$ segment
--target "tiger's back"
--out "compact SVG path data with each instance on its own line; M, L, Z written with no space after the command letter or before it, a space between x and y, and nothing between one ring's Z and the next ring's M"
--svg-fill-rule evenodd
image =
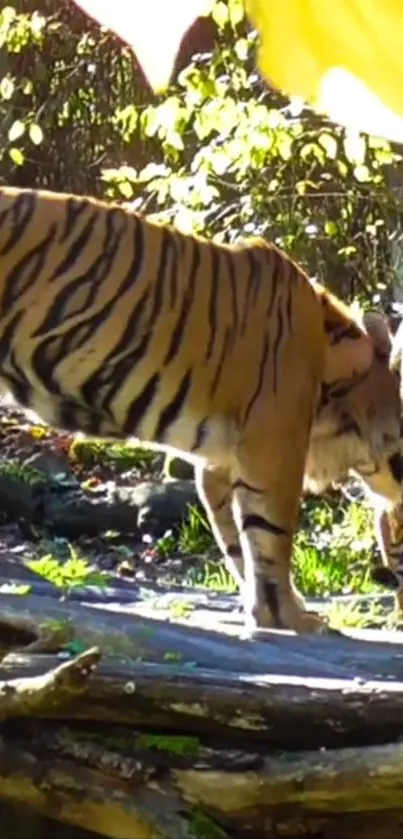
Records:
M258 240L239 246L220 245L157 225L123 209L90 198L8 188L0 188L0 379L20 403L37 411L49 424L104 437L136 437L147 443L175 449L196 461L197 486L217 542L242 589L249 626L291 628L300 631L324 631L319 616L307 613L291 582L291 552L305 470L311 470L318 482L335 480L351 468L395 503L401 498L400 411L398 384L389 368L390 337L380 318L360 324L341 302L310 282L302 270L275 246Z
M8 189L0 190L0 254L1 258L0 313L0 374L19 402L35 410L51 424L96 435L118 437L135 436L145 441L170 445L188 452L222 455L234 442L237 418L247 409L241 383L247 384L247 400L254 381L258 389L257 373L268 348L267 323L275 306L279 314L271 338L273 388L279 375L279 343L297 305L304 311L310 302L309 331L313 358L321 358L316 348L321 337L319 316L310 286L302 281L293 263L286 264L277 250L263 243L241 248L226 247L160 227L122 209L90 198ZM284 266L289 268L290 282L285 283ZM294 326L294 341L300 340Z

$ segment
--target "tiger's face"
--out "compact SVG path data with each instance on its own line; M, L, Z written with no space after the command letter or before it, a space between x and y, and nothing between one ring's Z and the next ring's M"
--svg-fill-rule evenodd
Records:
M401 403L400 396L400 372L390 364L394 347L386 319L377 313L370 312L363 316L364 333L362 337L351 341L347 347L334 343L331 348L331 360L334 367L338 364L339 376L334 385L324 390L313 426L307 462L305 486L313 492L322 492L330 483L343 480L352 471L362 479L372 493L380 496L389 504L398 504L402 501L403 461L400 426Z

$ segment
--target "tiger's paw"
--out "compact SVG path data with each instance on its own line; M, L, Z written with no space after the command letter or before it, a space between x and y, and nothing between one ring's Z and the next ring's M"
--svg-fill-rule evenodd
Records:
M338 631L330 627L325 618L315 612L305 610L300 604L292 601L282 605L281 609L274 615L265 603L246 613L245 620L245 628L246 636L250 638L269 638L270 634L267 630L293 631L297 634L334 635L341 635Z

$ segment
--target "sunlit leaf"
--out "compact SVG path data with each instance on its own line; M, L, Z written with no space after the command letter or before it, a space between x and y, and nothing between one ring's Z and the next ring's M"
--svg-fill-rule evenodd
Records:
M4 76L0 81L0 97L6 100L10 100L14 92L14 88L15 86L13 81L10 76Z
M23 152L19 149L15 147L13 147L8 150L8 153L13 163L19 166L23 165L25 158Z
M20 120L15 120L11 126L8 132L8 138L10 142L14 142L18 139L24 134L25 130L25 124Z
M39 145L43 140L43 132L40 126L36 123L32 123L29 127L29 135L31 142L35 145Z

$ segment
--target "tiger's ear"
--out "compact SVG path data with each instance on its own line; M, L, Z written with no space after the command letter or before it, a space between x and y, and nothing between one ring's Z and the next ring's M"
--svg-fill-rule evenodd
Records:
M363 325L367 333L372 340L374 351L379 360L384 360L389 363L393 344L392 337L387 320L381 313L374 311L368 311L363 313L362 320Z

